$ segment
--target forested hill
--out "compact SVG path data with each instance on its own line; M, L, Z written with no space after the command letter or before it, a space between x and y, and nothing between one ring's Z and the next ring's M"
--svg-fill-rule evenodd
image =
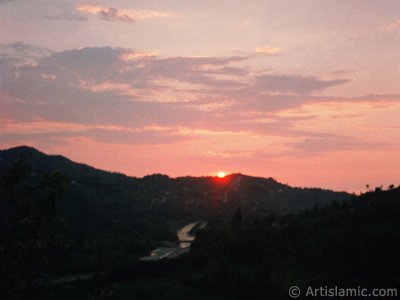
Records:
M349 195L343 192L335 192L321 189L295 188L280 183L271 178L260 178L236 174L229 175L222 180L215 177L182 177L173 179L165 175L156 174L140 178L129 177L122 174L103 171L83 164L76 163L62 156L47 155L31 147L22 146L6 150L0 151L0 170L11 166L23 157L31 167L31 177L39 177L57 171L69 177L69 186L64 201L66 206L71 208L76 205L85 210L98 210L103 207L115 212L123 207L122 211L139 212L162 209L166 213L179 217L190 217L193 213L202 215L231 213L232 209L239 207L251 214L263 214L293 212L306 209L336 201L347 199Z
M196 267L192 272L197 272L196 276L204 289L210 288L231 296L229 299L290 299L287 292L291 286L298 286L302 292L302 298L308 287L334 287L351 288L360 287L371 290L375 288L394 288L400 291L400 261L398 257L400 250L400 188L392 185L385 191L379 188L341 203L336 202L322 208L295 214L282 215L275 218L267 217L242 221L237 218L224 226L210 226L198 236L192 248L191 259ZM351 297L355 299L373 299L373 297ZM388 299L391 297L379 297L379 299ZM314 299L324 299L322 296ZM216 254L210 257L210 253Z
M277 284L279 293L285 290L287 285L305 261L310 264L315 260L315 270L307 270L306 279L321 276L318 264L324 262L333 268L340 263L340 257L335 261L325 255L344 247L336 237L347 233L348 225L354 226L362 221L369 222L388 214L393 220L398 210L392 209L392 202L377 201L388 193L357 197L352 200L349 194L319 189L295 188L282 184L271 178L260 178L237 174L228 175L224 178L209 177L190 177L172 178L159 174L138 178L99 170L83 164L78 164L62 156L50 156L28 146L0 151L0 242L2 273L0 295L6 298L24 291L25 295L45 283L48 277L91 272L112 277L113 271L131 265L134 273L140 257L163 245L171 245L176 237L175 230L190 221L207 220L209 225L194 244L192 254L187 258L190 264L182 274L174 274L179 282L180 275L187 280L186 272L195 274L200 281L188 282L201 289L220 290L213 283L219 283L223 293L226 288L241 295L251 288L258 296L265 292L258 284ZM275 279L263 272L267 265L281 277ZM380 236L381 228L371 227L371 232ZM348 246L353 245L354 235L347 236ZM293 264L280 265L289 257L293 258ZM333 248L324 248L331 240L337 242ZM395 190L390 192L396 200L399 193ZM358 247L347 250L351 253L358 251ZM155 266L155 274L159 274L158 266ZM336 233L337 224L341 232ZM272 263L269 258L278 259ZM368 201L376 196L376 201Z
M280 183L271 178L259 178L236 174L229 175L222 179L214 177L190 177L172 178L159 174L138 178L129 177L121 174L102 171L86 165L76 163L62 156L47 155L33 148L24 146L0 151L0 217L7 222L10 205L18 199L24 199L18 208L29 218L40 219L46 202L42 202L47 196L53 202L62 178L66 178L62 194L54 204L65 228L62 232L68 242L67 250L69 259L61 261L70 268L90 268L100 260L104 263L111 261L124 261L128 258L137 259L164 241L173 241L176 237L175 232L178 227L188 222L203 220L209 221L229 219L239 207L245 218L257 217L301 211L334 202L348 199L351 195L320 189L293 188ZM15 225L21 216L21 212L17 211ZM51 225L42 224L41 230L47 231L46 227ZM62 231L57 229L57 234Z

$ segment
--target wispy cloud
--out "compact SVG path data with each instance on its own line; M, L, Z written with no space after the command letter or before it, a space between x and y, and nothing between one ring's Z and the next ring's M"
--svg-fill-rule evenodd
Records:
M114 7L108 7L97 5L86 4L84 5L80 5L76 6L76 10L80 12L88 14L97 15L101 20L110 21L118 21L130 23L134 23L136 20L140 19L159 18L171 16L167 13L158 11L150 10L141 10L121 9Z
M94 5L81 5L76 7L79 12L98 15L102 20L109 21L119 21L124 22L133 23L135 22L135 18L133 14L125 11L120 11L116 8L112 7L105 7Z
M333 86L340 85L349 81L345 79L323 80L314 76L306 76L291 74L278 75L272 74L267 74L265 75L257 76L255 83L258 89L262 89L271 92L284 93L305 94L309 94L316 91L321 91Z
M278 55L282 53L282 49L278 47L275 47L267 45L262 45L264 46L260 46L256 47L255 52L259 54L270 55Z
M340 136L330 135L332 136L318 137L307 137L303 140L299 142L288 143L288 146L292 147L294 150L299 151L304 154L311 155L316 153L338 151L340 152L348 150L367 149L382 149L384 145L366 141L347 136Z
M128 14L119 12L117 8L109 7L111 8L100 10L98 13L102 20L109 21L119 21L131 23L135 22L135 19L131 16Z
M240 57L160 57L153 53L137 52L126 48L87 48L56 53L39 60L34 65L8 66L3 73L3 92L10 100L15 113L13 117L19 120L34 120L38 118L48 120L61 120L78 123L105 122L122 126L145 126L150 124L167 125L183 124L189 122L216 124L240 114L242 121L247 112L258 111L262 113L298 106L312 98L309 93L322 91L330 87L346 83L346 79L324 80L317 77L288 74L277 75L252 73L247 67L240 67L238 63L242 63L247 59Z
M387 32L388 31L392 31L396 30L400 28L400 19L398 19L396 20L386 27Z
M87 20L87 17L75 12L73 13L62 13L58 14L50 15L45 16L45 19L50 20L55 20L74 21L83 21Z
M29 45L22 42L16 42L11 44L0 44L0 58L6 59L12 61L17 64L24 64L31 63L35 62L41 58L48 56L54 52L49 49L45 48L36 46Z
M140 58L153 58L159 56L159 53L156 51L138 51L126 50L121 56L121 60L126 61L132 61L136 60Z
M32 140L45 141L46 134L53 137L54 142L72 136L88 137L101 143L136 144L173 143L187 141L195 136L205 140L224 137L233 142L237 134L252 136L253 148L267 138L282 144L281 137L286 137L290 149L315 149L320 152L335 148L333 144L341 142L342 146L339 150L352 149L350 139L339 140L332 137L326 149L322 147L325 136L320 136L318 130L311 133L306 125L303 131L296 125L311 122L313 115L308 113L295 117L296 113L290 118L279 116L279 112L319 103L375 102L384 101L399 102L399 96L356 99L335 97L320 97L314 94L334 86L345 84L349 79L326 80L316 76L307 76L299 74L273 74L252 70L246 64L246 57L165 57L149 52L134 51L130 49L104 47L76 49L48 55L37 60L35 64L17 65L5 57L2 62L7 62L0 73L2 84L0 102L7 109L0 111L0 115L14 124L34 124L39 120L48 124L75 124L71 127L62 128L53 133L32 131ZM11 135L10 127L2 134L8 141L28 139L30 130L18 130ZM237 151L233 148L206 150L212 152ZM304 140L293 140L296 135Z

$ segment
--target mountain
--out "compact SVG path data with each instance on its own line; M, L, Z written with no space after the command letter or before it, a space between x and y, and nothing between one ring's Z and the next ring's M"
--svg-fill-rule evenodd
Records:
M129 177L122 174L103 171L83 164L76 163L62 156L47 155L31 147L23 146L0 151L0 173L5 174L21 161L31 167L26 180L31 186L39 186L46 174L61 173L67 177L69 183L63 196L56 204L67 225L67 236L71 242L70 249L72 256L79 256L80 265L84 262L93 261L106 254L107 258L119 259L126 256L139 257L163 241L175 239L175 229L185 222L202 219L210 221L230 219L239 207L244 217L265 216L272 214L292 213L338 201L349 199L350 194L319 189L295 188L282 184L271 178L260 178L237 174L232 174L220 179L212 176L171 178L165 175L156 174L139 178Z
M231 174L222 179L210 176L202 177L187 177L171 178L165 175L157 174L146 176L142 178L129 177L122 174L103 171L84 164L76 163L62 156L56 155L47 155L31 147L23 146L0 151L0 170L10 166L24 156L30 156L29 163L32 168L31 176L41 176L47 173L58 171L66 175L70 180L70 187L66 197L66 202L76 202L77 200L74 196L84 201L94 202L95 206L104 205L124 205L128 204L133 212L137 209L170 209L179 208L180 212L173 212L187 216L199 213L199 208L202 213L227 212L230 207L240 207L251 214L262 214L292 212L312 208L316 205L321 205L349 198L349 194L314 188L295 188L282 184L271 178L265 178L253 177L240 174Z
M400 276L398 254L400 250L400 187L390 186L388 190L377 189L358 196L319 189L296 188L280 183L273 179L234 174L221 178L209 176L172 178L159 174L136 178L104 171L82 164L78 164L62 156L50 156L27 146L0 151L0 267L0 296L6 299L22 290L33 299L44 298L36 295L43 274L69 279L74 274L96 274L92 280L51 284L52 299L101 299L106 294L111 299L177 299L183 297L193 299L286 299L290 286L298 286L303 293L310 287L366 288L370 291L375 288L398 289ZM175 237L176 228L199 219L208 221L208 225L197 233L189 254L176 259L144 262L137 258L163 244L169 248ZM13 213L9 203L19 208ZM65 177L69 183L63 187Z

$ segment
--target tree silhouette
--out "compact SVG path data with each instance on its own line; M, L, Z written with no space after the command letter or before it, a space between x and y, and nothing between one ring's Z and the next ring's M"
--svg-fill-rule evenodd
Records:
M0 202L0 299L23 299L34 298L37 292L41 293L46 285L49 263L66 244L62 233L63 223L57 212L57 202L61 197L67 185L67 179L60 173L51 174L39 179L31 176L30 167L28 163L30 155L23 155L20 160L9 169L0 171L0 189L1 193Z

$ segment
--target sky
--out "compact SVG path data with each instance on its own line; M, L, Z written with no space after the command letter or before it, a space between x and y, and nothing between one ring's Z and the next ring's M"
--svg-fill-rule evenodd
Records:
M148 174L163 173L172 177L191 175L213 175L219 171L269 177L293 186L317 187L356 192L365 191L367 184L373 187L400 183L400 0L286 0L154 1L110 0L97 1L75 0L0 0L0 150L27 144L49 154L61 154L73 160L103 169L140 177Z

